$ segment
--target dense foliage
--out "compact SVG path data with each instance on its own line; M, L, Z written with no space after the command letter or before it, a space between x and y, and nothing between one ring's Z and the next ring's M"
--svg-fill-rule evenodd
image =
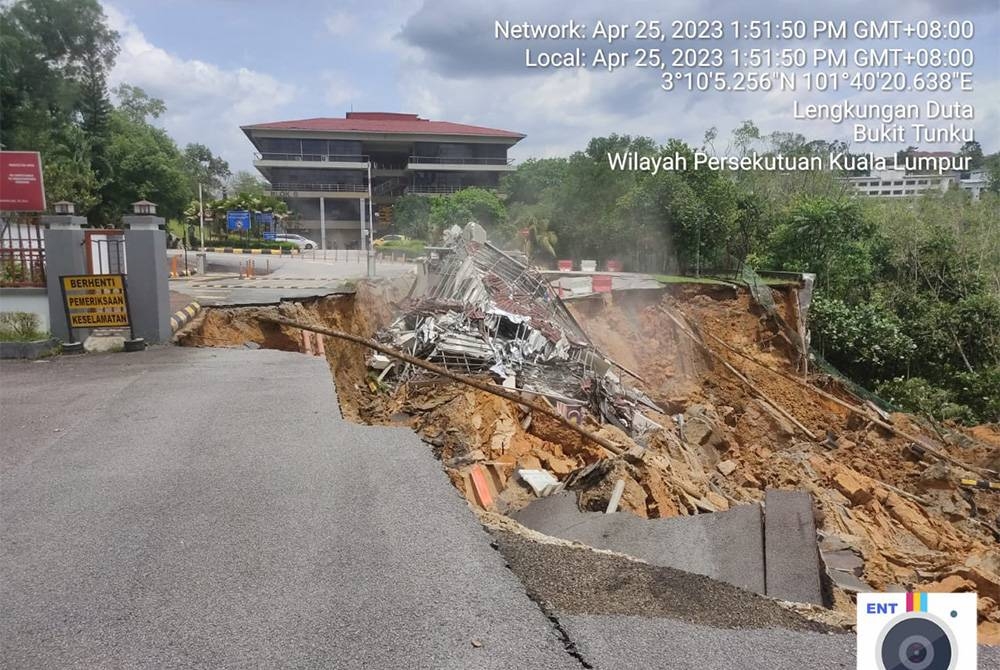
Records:
M475 221L488 228L495 235L505 237L509 235L506 209L496 194L490 191L476 188L468 188L447 196L408 195L403 197L394 205L393 212L394 226L396 231L412 238L428 240L440 236L442 231L454 225L463 226L470 221Z
M621 258L631 270L693 274L731 272L745 263L759 269L813 272L817 277L811 319L813 348L855 381L877 391L895 405L932 416L969 422L1000 421L1000 197L1000 154L985 156L974 142L960 150L988 172L998 165L989 190L978 202L959 190L904 199L855 199L836 174L826 171L781 174L770 172L719 172L690 169L693 148L674 139L661 146L649 138L612 135L591 140L586 149L567 158L528 160L504 180L505 205L513 226L524 234L518 244L541 262L556 258ZM724 155L772 151L792 155L822 155L845 147L784 132L762 137L750 121L735 130ZM687 156L689 168L648 172L610 169L607 154L626 150L649 156ZM700 150L712 153L719 134L712 128Z
M107 86L107 76L118 53L118 34L109 28L98 0L18 0L0 5L0 104L0 142L4 149L41 151L48 202L71 200L93 226L116 226L133 201L145 199L158 203L160 213L168 218L178 217L196 196L198 183L216 191L230 172L227 163L201 144L188 144L183 150L153 121L165 112L165 103L126 83L114 89L115 105Z

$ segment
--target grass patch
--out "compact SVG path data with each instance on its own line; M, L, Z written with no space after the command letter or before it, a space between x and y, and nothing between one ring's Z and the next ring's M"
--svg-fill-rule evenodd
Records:
M768 277L763 277L763 283L768 286L797 286L801 283L791 279L787 279Z
M39 329L39 320L37 314L25 312L0 312L0 341L9 342L29 342L47 339L49 335Z
M696 284L719 285L731 286L736 285L745 285L744 281L738 278L732 277L719 277L703 276L699 277L668 275L654 275L654 278L658 281L665 284ZM770 277L762 277L761 280L764 285L771 287L798 286L799 282L793 279Z
M406 240L404 241L394 241L386 242L376 248L379 253L393 253L397 254L401 253L409 257L414 257L424 255L426 244L423 240Z
M731 280L725 280L709 277L697 277L670 275L653 275L653 278L660 283L669 284L700 284L726 286L732 286L735 282Z

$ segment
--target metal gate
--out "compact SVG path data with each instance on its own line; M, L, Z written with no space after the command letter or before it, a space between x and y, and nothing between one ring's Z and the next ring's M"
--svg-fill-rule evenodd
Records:
M35 221L24 222L3 220L0 223L0 283L4 286L29 287L46 287L45 264L45 251L44 228Z
M86 252L87 269L90 274L127 274L127 264L124 231L115 229L86 230L84 245Z

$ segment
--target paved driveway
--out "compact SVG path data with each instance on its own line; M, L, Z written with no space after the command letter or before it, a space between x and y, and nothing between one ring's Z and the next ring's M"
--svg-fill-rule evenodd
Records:
M329 373L323 360L286 352L159 347L142 353L63 357L48 363L3 364L0 391L2 454L0 481L0 593L3 666L11 668L191 667L482 668L579 668L550 622L524 592L426 447L408 430L356 426L340 419Z

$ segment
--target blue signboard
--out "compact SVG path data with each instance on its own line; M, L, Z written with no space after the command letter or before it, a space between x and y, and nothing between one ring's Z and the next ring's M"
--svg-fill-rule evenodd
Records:
M263 239L266 241L274 241L275 239L276 233L272 232L265 232L267 231L263 232Z
M239 232L249 231L250 227L250 211L227 211L227 230Z
M256 214L258 223L266 225L271 225L273 222L273 213L269 212L260 212Z

